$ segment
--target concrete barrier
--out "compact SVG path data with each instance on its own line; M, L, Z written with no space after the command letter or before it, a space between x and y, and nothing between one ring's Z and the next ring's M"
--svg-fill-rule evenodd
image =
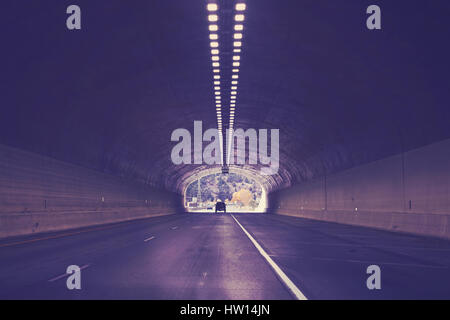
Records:
M165 208L134 208L131 210L123 209L119 210L115 209L111 209L98 211L64 212L39 212L20 214L19 213L13 214L0 215L0 238L46 232L66 230L71 229L89 226L93 226L125 221L147 218L176 213L178 211L169 211Z
M287 189L281 190L269 195L269 206L275 213L333 222L370 227L394 231L411 233L446 238L450 238L450 139L417 149L311 181L299 184Z

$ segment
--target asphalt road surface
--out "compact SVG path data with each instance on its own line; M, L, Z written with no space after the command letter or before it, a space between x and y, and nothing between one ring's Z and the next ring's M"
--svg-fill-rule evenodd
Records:
M269 214L178 214L96 227L0 240L0 299L298 299L299 294L308 299L450 299L450 241L388 232L371 229ZM68 290L66 268L74 264L81 268L81 290ZM381 289L368 290L366 283L368 276L367 267L371 265L379 265L381 272Z

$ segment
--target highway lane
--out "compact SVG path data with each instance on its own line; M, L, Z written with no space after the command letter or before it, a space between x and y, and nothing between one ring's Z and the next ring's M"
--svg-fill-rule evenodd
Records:
M295 298L230 214L179 214L98 227L0 240L0 299L236 299L291 299ZM233 214L240 223L306 297L312 299L450 298L450 241L399 234L365 228L266 214ZM65 269L74 264L83 267L81 279L82 289L69 291L66 287ZM381 267L382 290L368 290L366 286L366 267L375 263Z
M450 299L450 241L413 235L396 233L360 227L311 220L277 215L236 215L239 220L267 251L274 260L309 299ZM366 271L369 265L378 265L381 270L381 290L367 290L366 281L369 276Z
M67 299L251 299L291 299L291 295L273 273L271 269L229 215L190 215L186 214L160 217L115 225L111 228L51 239L4 247L0 247L0 298ZM67 291L64 277L54 281L48 281L64 273L67 265L89 266L82 271L82 289L78 291ZM27 237L9 240L9 244L26 241Z

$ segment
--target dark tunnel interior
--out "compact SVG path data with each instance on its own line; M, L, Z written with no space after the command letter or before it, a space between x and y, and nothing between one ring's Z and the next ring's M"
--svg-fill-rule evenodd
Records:
M131 234L144 234L143 228L165 228L173 233L184 228L206 228L224 252L248 242L242 252L255 260L257 253L240 228L252 235L283 269L290 270L286 275L303 291L299 293L290 287L286 290L275 278L262 283L261 291L247 289L259 281L240 273L223 287L221 281L212 283L226 291L202 291L200 284L185 284L182 291L153 290L151 294L130 280L120 296L108 295L105 288L86 297L122 297L212 299L365 298L450 298L450 291L431 280L439 277L428 269L413 269L429 284L421 293L404 287L378 294L350 285L347 291L317 289L323 279L311 270L320 270L330 256L320 257L299 272L300 261L280 257L309 252L299 243L334 242L338 234L347 234L342 246L357 242L357 249L403 243L405 247L420 246L421 252L396 252L390 265L401 262L400 256L407 256L418 265L431 265L442 273L450 267L450 114L449 101L450 5L449 1L284 0L132 1L23 1L3 0L0 5L1 68L0 77L0 258L20 264L21 242L56 236L71 230L83 230L80 246L96 243L88 234L113 231L91 231L106 226L128 223L115 247L125 246ZM221 83L223 129L233 117L235 129L279 129L279 169L271 175L261 175L262 163L250 163L250 145L232 147L231 157L244 150L244 164L229 164L229 172L249 177L262 186L266 215L234 214L217 216L215 222L200 214L186 214L186 190L192 182L209 174L222 174L222 164L174 164L170 155L176 143L170 137L178 127L194 133L194 121L202 121L203 130L218 128L216 87ZM53 297L51 289L43 296L32 290L25 296L9 275L17 273L0 263L1 276L0 297ZM211 57L210 13L217 13L221 80L215 81ZM241 51L233 51L233 37L237 4L246 4ZM375 3L382 8L382 30L368 30L366 7ZM66 29L67 7L75 3L82 9L82 29ZM185 251L206 244L185 234L180 239L164 239L166 245L177 242ZM209 260L199 274L226 273L223 269L239 263L234 256L218 267ZM162 265L150 276L154 288L158 279L175 280L160 276L167 271ZM348 260L386 261L390 259L364 253L367 259L349 256ZM127 278L113 267L102 270L112 278ZM229 92L236 90L237 99L230 118ZM171 264L184 265L155 251L141 253L169 259ZM126 269L125 261L134 261L135 257L126 252L119 269ZM248 185L239 180L230 194ZM239 81L229 81L236 70L239 65ZM218 4L217 11L208 12L207 4ZM86 253L86 265L98 258ZM270 278L270 261L262 277ZM239 52L239 63L231 66L235 54ZM69 262L61 258L62 273ZM180 249L168 248L175 258ZM351 278L351 268L340 275ZM208 195L216 202L218 191ZM314 255L324 249L318 243ZM38 247L33 252L43 253L46 249ZM57 268L47 273L58 276Z

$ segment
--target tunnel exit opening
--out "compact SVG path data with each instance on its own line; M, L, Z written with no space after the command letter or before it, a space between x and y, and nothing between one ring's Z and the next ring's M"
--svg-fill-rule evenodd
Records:
M191 178L184 190L184 207L187 212L215 212L215 204L219 201L226 203L226 212L238 212L261 213L266 212L267 206L267 189L256 178L237 172L231 172L226 175L219 170L212 171L208 170Z

